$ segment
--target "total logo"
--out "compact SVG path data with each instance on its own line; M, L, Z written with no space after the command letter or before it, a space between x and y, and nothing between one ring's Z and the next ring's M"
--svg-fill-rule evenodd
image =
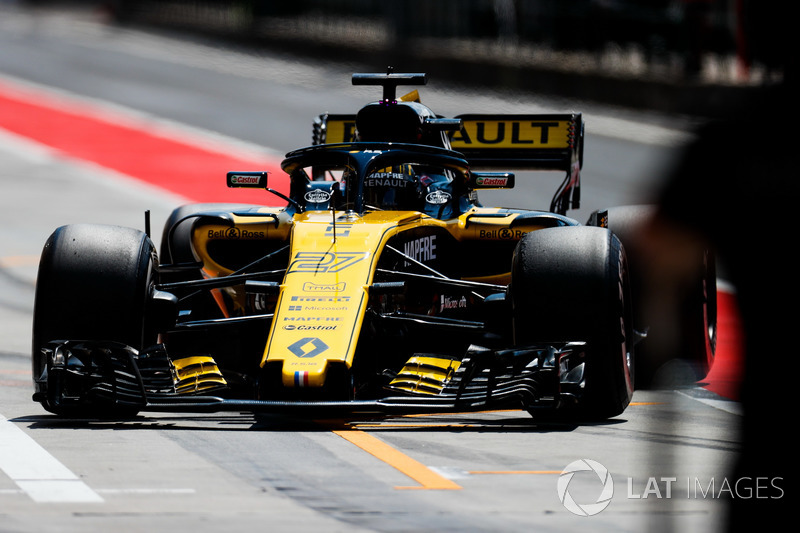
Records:
M568 464L560 474L557 484L558 497L565 508L574 514L581 516L593 516L604 510L609 504L613 496L614 488L612 477L606 468L601 464L590 459L581 459ZM579 491L582 497L582 501L589 495L597 494L596 500L585 503L578 503L569 490L572 483L573 492L579 492L575 489L574 476L580 472L593 472L595 476L591 476L590 486L581 486L583 490ZM581 476L584 481L586 476Z

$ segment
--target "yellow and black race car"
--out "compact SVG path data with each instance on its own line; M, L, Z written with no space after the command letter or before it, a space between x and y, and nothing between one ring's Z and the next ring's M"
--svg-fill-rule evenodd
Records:
M313 145L287 154L281 166L291 179L287 197L269 188L265 172L229 172L228 186L262 188L284 197L286 207L195 203L176 209L166 223L159 252L146 232L114 226L72 225L57 228L44 247L38 276L33 335L34 399L53 413L70 416L127 416L143 411L266 411L318 416L337 413L461 412L501 407L594 418L615 417L629 405L634 388L634 345L646 329L637 324L628 259L619 236L646 219L646 208L597 212L585 226L565 215L579 200L584 125L580 114L438 116L420 102L416 91L397 99L397 86L425 84L425 74L354 74L352 83L383 86L383 97L352 115L321 115L314 124ZM505 169L561 170L566 175L548 211L482 207L476 194L480 189L513 187L515 175ZM692 307L685 346L700 359L708 357L712 306L706 298Z

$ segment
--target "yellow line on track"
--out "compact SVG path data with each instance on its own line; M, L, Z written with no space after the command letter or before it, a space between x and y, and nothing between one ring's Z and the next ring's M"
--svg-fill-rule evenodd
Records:
M16 256L12 256L0 257L0 267L7 268L22 266L34 266L38 264L41 257L33 255L20 255Z
M338 430L332 432L341 437L401 472L421 485L419 486L399 486L394 488L402 490L458 490L463 487L438 474L427 467L373 436L367 433L356 430Z

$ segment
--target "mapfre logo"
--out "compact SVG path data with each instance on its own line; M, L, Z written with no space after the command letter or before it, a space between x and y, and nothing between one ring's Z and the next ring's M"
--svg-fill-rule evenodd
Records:
M609 472L601 463L588 459L582 459L570 463L560 474L557 485L559 499L566 509L579 516L593 516L604 510L610 503L614 490L613 481ZM579 472L593 472L599 480L599 484L591 475L589 482L576 489L577 483L573 483L575 474ZM599 494L594 502L586 503L578 503L571 492L580 493L582 501L587 495ZM582 481L586 481L585 476Z

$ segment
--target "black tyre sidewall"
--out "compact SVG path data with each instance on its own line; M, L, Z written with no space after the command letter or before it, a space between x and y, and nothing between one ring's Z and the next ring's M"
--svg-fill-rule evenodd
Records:
M605 418L618 415L627 407L633 392L632 339L630 290L625 252L618 238L605 228L575 227L543 229L530 233L520 241L513 258L511 293L513 315L514 343L518 345L571 341L587 341L586 381L584 392L576 410L582 417Z

